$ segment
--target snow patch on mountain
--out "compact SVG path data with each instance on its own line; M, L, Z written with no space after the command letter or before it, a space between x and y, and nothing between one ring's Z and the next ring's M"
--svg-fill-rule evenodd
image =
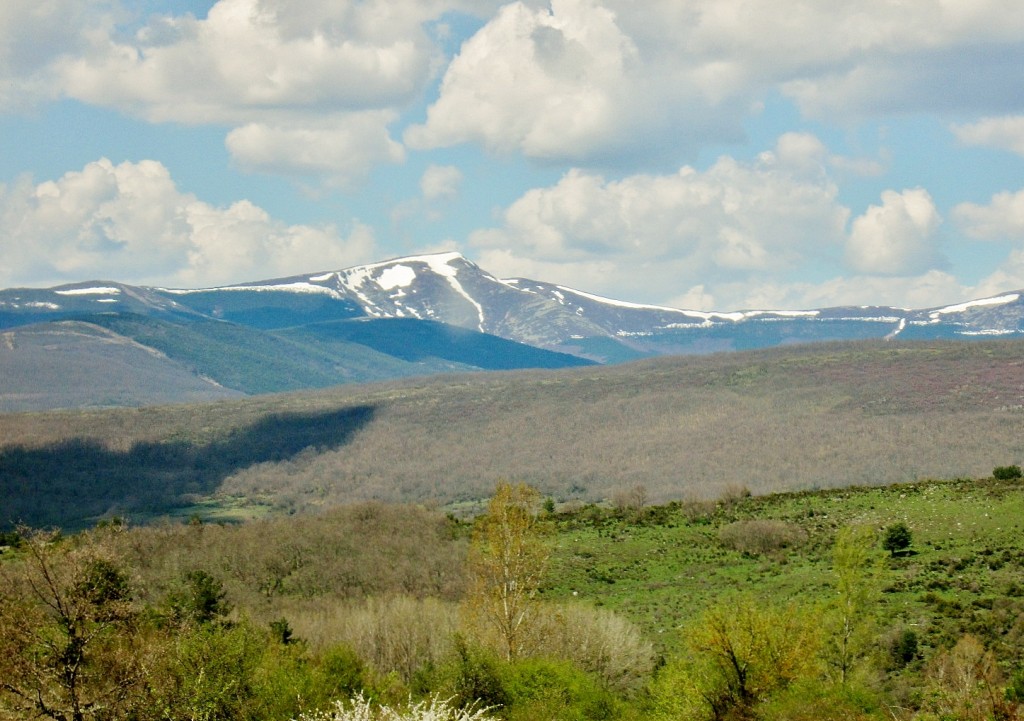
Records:
M975 300L949 306L931 311L928 315L934 320L938 320L940 315L964 312L972 308L985 306L1002 305L1015 302L1020 299L1020 294L1015 293L983 299Z
M116 295L121 293L121 289L114 287L87 287L85 288L75 288L59 290L55 290L54 293L65 296L100 295Z

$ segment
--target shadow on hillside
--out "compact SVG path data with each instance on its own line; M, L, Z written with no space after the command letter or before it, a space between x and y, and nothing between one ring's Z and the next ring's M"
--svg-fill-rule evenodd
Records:
M358 430L367 425L375 415L373 406L357 406L329 412L274 414L206 445L182 441L136 443L129 451L113 451L92 439L74 439L39 448L12 447L0 450L0 528L19 522L35 527L50 526L78 528L105 514L126 515L164 513L187 504L191 495L211 495L229 475L259 463L288 461L309 448L328 450L344 447Z

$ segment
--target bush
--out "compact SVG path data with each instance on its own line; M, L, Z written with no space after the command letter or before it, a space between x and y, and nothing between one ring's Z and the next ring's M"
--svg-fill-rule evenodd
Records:
M902 668L911 662L917 657L919 650L919 643L917 633L912 629L907 628L892 639L889 650L891 658L898 668Z
M719 540L728 547L741 552L755 554L768 553L799 545L806 539L806 532L798 526L778 520L750 520L736 522L723 527L719 533Z
M542 721L546 719L553 721L598 721L616 716L616 703L614 698L597 680L568 661L536 658L517 661L507 667L505 684L509 697L507 716L511 721Z
M587 672L596 676L607 688L623 694L637 689L647 680L654 667L655 657L653 646L629 620L609 610L592 608L580 603L563 605L546 605L541 607L536 623L537 637L530 651L536 655L568 660Z
M372 706L371 701L358 694L348 702L337 701L330 710L301 714L297 721L485 721L490 718L487 709L477 707L459 708L452 705L450 700L442 700L436 697L412 705L404 709L394 708L386 705Z
M993 478L997 480L1014 480L1021 479L1024 473L1019 465L1012 465L1008 466L1004 466L994 467L992 474Z

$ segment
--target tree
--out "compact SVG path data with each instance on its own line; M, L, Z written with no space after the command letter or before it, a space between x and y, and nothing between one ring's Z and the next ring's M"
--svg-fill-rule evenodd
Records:
M44 717L59 721L115 720L128 717L141 696L143 669L131 589L126 573L94 535L84 535L73 543L60 541L58 534L21 530L24 540L24 558L9 562L0 571L0 712L7 710L19 717Z
M883 539L883 548L888 551L893 556L908 549L912 543L912 534L909 528L902 521L892 525L887 528Z
M816 620L795 606L775 608L753 598L741 598L728 607L720 606L711 609L692 627L688 639L689 653L668 665L661 673L655 689L655 704L665 717L721 720L749 718L754 707L774 693L786 688L798 680L816 676L819 639Z
M469 558L471 583L469 597L470 608L497 633L506 660L512 660L521 654L536 594L547 565L548 551L543 542L536 511L540 501L540 494L528 485L503 482L497 486L486 513L475 527Z
M853 526L841 529L837 535L832 554L834 582L837 594L832 604L834 615L834 626L825 646L825 658L837 681L845 686L856 662L865 655L865 650L870 639L872 622L870 612L879 593L878 581L882 570L881 557L877 550L875 532L868 526Z

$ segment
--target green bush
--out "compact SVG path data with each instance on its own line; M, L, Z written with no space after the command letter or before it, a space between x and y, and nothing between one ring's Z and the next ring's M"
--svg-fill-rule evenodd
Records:
M992 474L993 478L997 480L1014 480L1021 479L1024 473L1019 465L1011 465L1005 466L994 467Z
M599 721L617 716L617 700L611 693L604 689L598 680L577 667L569 661L539 658L531 658L514 662L506 668L505 685L509 700L507 715L510 721L540 721L544 719L563 721Z

